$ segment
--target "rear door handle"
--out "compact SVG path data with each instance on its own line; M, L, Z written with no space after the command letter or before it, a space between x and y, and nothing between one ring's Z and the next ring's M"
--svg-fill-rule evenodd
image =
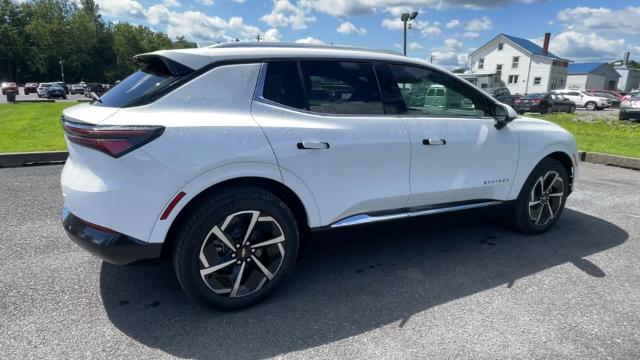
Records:
M423 139L423 142L422 140L423 145L446 145L446 140L444 139Z
M329 143L325 142L314 142L304 141L302 142L298 142L297 144L297 148L300 149L329 149Z

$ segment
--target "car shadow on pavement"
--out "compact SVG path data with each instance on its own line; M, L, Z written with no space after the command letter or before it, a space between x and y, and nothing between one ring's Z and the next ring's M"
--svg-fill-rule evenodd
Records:
M400 328L415 314L439 305L499 286L504 286L518 292L517 279L563 264L572 263L587 276L604 277L607 271L583 258L622 244L629 237L626 232L610 222L567 208L562 217L550 232L537 236L524 236L509 230L494 221L466 220L462 221L426 221L417 219L350 229L316 233L292 276L269 300L251 308L234 312L216 312L194 304L182 292L168 262L152 266L115 266L103 263L101 270L101 295L107 315L117 328L138 342L179 357L198 358L250 359L269 357L335 342L394 323Z

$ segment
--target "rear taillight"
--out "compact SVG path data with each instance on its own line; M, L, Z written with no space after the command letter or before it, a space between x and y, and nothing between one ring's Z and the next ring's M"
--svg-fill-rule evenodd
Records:
M67 121L63 117L61 121L67 138L70 142L100 151L106 154L116 158L120 157L152 141L162 135L165 129L163 126L146 126L94 125L84 124Z

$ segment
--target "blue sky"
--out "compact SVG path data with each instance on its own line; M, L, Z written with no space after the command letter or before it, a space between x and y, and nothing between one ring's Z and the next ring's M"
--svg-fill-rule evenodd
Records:
M640 60L640 1L612 0L607 1L581 0L274 0L97 0L105 19L111 21L125 21L146 25L156 30L167 32L172 37L182 35L203 45L232 40L237 38L243 41L254 40L258 34L267 41L327 43L402 51L402 24L399 19L401 12L415 10L420 12L408 34L409 56L427 59L433 55L437 64L451 68L464 66L468 53L500 33L506 33L540 42L545 32L552 32L551 50L563 57L577 61L606 61L621 58L625 51L631 51L633 59Z

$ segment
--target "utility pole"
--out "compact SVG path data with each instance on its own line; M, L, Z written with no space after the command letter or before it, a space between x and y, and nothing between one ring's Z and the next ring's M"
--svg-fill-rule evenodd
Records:
M59 63L61 68L61 75L63 84L65 82L64 75L64 70L63 65L64 61L61 59L59 59Z
M404 13L401 15L401 19L403 22L404 35L403 38L403 53L406 57L407 49L407 25L408 21L415 19L418 15L418 11L415 11L411 13Z
M259 33L258 35L257 33L257 42L259 43L261 38Z
M430 55L430 63L433 64L435 60L435 56L433 55L434 54Z

